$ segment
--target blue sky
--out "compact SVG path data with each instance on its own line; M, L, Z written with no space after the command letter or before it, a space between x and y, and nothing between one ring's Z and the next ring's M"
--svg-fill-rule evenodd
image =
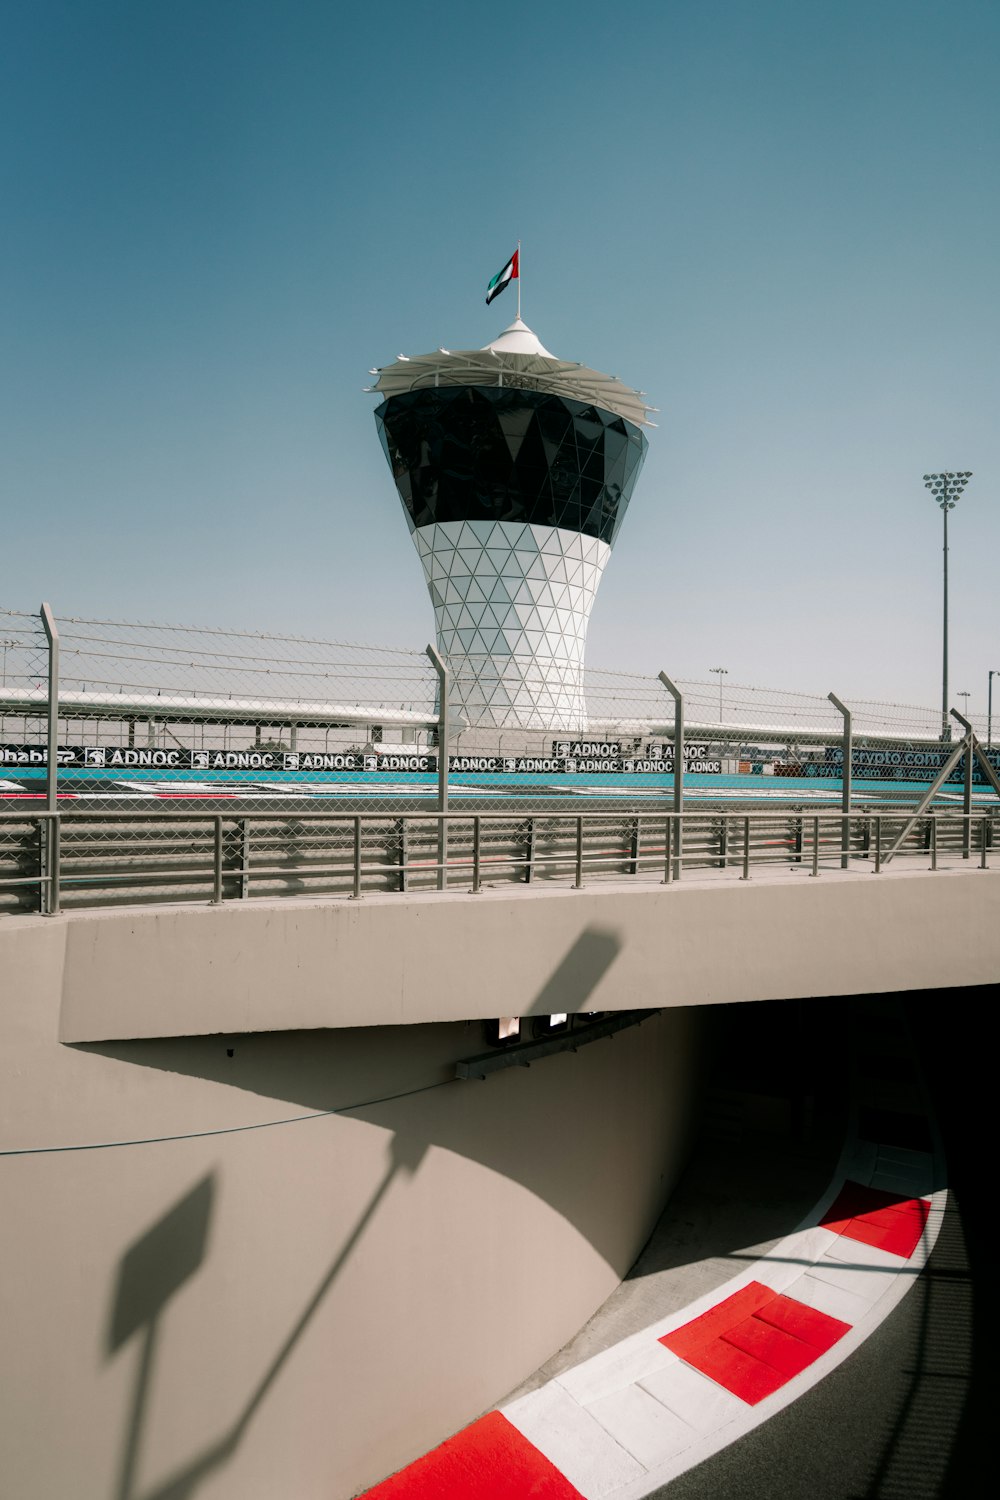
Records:
M661 410L646 464L592 616L588 659L594 664L698 677L723 664L734 681L930 704L939 699L941 518L920 478L930 468L973 469L975 476L952 519L952 685L983 711L988 669L1000 667L997 373L1000 120L1000 10L993 0L662 0L658 3L405 4L353 7L301 0L3 1L0 71L3 326L0 341L0 603L112 618L197 622L422 647L434 632L430 603L375 432L367 369L399 353L483 345L515 315L512 291L486 309L484 284L523 240L523 315L548 347L640 386Z

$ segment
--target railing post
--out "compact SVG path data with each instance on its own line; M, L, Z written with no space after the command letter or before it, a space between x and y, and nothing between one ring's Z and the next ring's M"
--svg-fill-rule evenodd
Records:
M48 883L47 879L49 852L49 835L48 824L50 820L43 817L38 817L37 824L38 912L44 915L47 909L48 891Z
M936 871L937 867L937 815L933 811L931 815L930 829L931 871Z
M662 670L657 676L673 698L675 707L673 745L674 749L673 798L672 809L675 814L683 815L684 745L684 717L683 694ZM676 880L681 878L683 855L683 819L680 815L676 820L674 839L674 862L673 875Z
M449 769L449 706L450 672L442 657L433 646L427 645L426 653L437 673L439 686L438 691L438 811L443 814L448 813ZM438 824L438 890L445 890L447 883L448 843L448 826L446 817L442 817Z
M819 832L820 820L818 816L813 817L813 854L811 876L818 876L819 870Z
M747 815L743 820L743 871L741 879L746 880L750 880L750 819Z
M974 752L973 734L971 728L966 738L966 749L963 784L963 859L969 859L971 852L973 772Z
M475 815L473 821L473 876L472 893L480 893L481 887L481 816Z
M408 833L409 825L405 814L400 820L400 840L399 851L400 864L399 889L403 892L407 891L408 887L409 841Z
M237 821L236 830L239 840L240 866L240 899L247 899L249 894L250 878L251 838L247 819L243 818Z
M985 870L987 867L987 853L988 825L989 821L988 817L984 817L981 821L981 851L980 868Z
M47 760L46 771L46 808L49 814L46 841L48 870L47 897L43 910L45 915L52 916L58 915L60 910L60 887L61 843L58 812L58 735L59 713L59 634L49 603L42 602L40 613L48 644Z
M223 900L223 828L221 815L216 815L213 820L214 832L213 871L213 891L212 904L222 904Z
M672 842L672 830L673 820L669 813L665 819L665 839L664 874L662 884L669 885L672 880L671 846Z
M353 889L351 899L361 899L362 890L361 885L361 818L358 814L353 817Z
M842 754L843 758L842 771L841 867L846 870L849 866L850 850L850 821L852 790L853 748L852 716L850 711L832 691L827 697L841 714L843 721Z
M963 803L963 837L962 841L963 859L969 859L971 850L971 812L973 781L973 763L975 756L975 738L973 728L970 721L956 710L952 709L951 714L961 725L965 731L964 744Z
M576 820L577 825L576 836L576 862L575 889L581 889L583 884L583 816L578 816Z
M876 814L874 819L875 823L875 862L874 873L881 873L881 815Z

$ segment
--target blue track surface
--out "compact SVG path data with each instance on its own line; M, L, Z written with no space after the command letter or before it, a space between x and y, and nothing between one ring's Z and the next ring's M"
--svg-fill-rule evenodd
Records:
M60 774L60 790L82 797L174 796L183 799L187 788L192 796L236 793L257 798L358 798L430 798L437 792L436 774L351 771L295 774L284 771L179 770L136 769L123 773L82 772L74 769ZM660 800L673 790L673 775L618 773L599 775L555 773L454 773L448 778L451 796L605 800L627 798ZM840 777L768 777L749 775L687 773L684 779L685 795L700 800L839 802L842 790ZM853 800L860 802L902 798L911 803L928 790L929 780L854 779ZM17 789L36 794L44 790L44 771L12 768L0 770L0 791L7 803L17 799ZM954 780L937 794L947 804L962 800L962 784ZM976 786L974 798L993 797L990 789Z

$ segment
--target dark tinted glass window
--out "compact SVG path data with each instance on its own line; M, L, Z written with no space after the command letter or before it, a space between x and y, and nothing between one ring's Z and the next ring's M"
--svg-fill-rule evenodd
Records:
M577 530L612 544L622 521L647 448L644 433L618 415L562 397L512 387L432 387L389 398L375 412L379 435L401 499L414 526L470 519L510 520Z

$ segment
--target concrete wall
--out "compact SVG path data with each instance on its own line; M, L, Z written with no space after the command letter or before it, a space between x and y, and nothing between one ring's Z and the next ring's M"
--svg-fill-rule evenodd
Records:
M325 1030L64 1045L56 1039L66 970L63 923L41 923L2 950L0 999L0 1489L23 1500L345 1500L489 1407L556 1349L615 1287L647 1236L680 1168L698 1071L697 1011L673 1010L604 1042L478 1083L449 1082L455 1058L482 1048L481 1026L462 1022L350 1030ZM143 1015L162 1000L162 975L139 968L127 984ZM271 998L294 1004L297 970L288 958L285 979ZM299 1119L353 1103L348 1113Z
M589 889L375 897L351 901L234 903L223 906L146 908L78 914L61 919L7 918L0 926L0 974L23 949L48 955L62 1000L60 1035L67 1041L438 1021L512 1014L669 1006L989 983L1000 980L1000 871L918 873L891 868L884 873L808 876L803 869L775 879L658 887L593 886Z

